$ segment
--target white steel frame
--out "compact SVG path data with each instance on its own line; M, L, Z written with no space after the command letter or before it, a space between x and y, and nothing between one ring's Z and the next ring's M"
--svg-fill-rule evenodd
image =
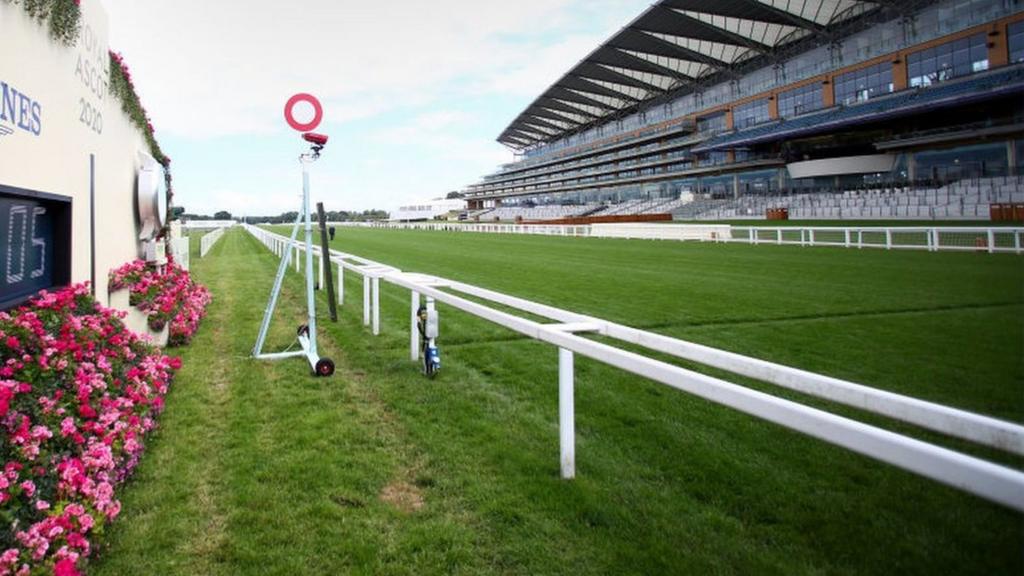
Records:
M252 357L259 359L275 360L293 357L305 357L315 374L321 358L318 353L314 290L313 265L313 239L309 192L309 173L308 166L318 158L318 152L301 155L299 160L302 167L302 206L297 216L288 242L280 251L282 256L272 291L265 310L256 342L252 351ZM264 353L263 348L292 251L289 247L294 247L296 267L298 271L300 248L304 250L306 258L305 275L307 303L307 330L298 332L297 337L301 350ZM302 247L296 240L300 224L305 218L305 241ZM246 229L251 228L246 224Z

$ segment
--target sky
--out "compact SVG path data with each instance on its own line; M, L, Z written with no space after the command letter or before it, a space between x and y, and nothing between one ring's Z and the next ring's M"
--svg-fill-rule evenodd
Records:
M308 92L323 102L324 118L317 130L331 139L311 173L312 202L323 201L327 210L393 209L461 190L515 157L511 150L494 141L504 128L549 85L650 5L648 0L440 0L436 1L262 0L100 0L109 15L109 48L123 55L164 152L173 159L174 204L199 215L225 210L235 215L275 215L300 208L302 171L296 159L307 147L283 119L284 104L293 93ZM313 114L304 103L294 110L301 121Z

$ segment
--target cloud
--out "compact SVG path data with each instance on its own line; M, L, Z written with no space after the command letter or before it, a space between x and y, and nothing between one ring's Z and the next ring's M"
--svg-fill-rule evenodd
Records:
M288 96L302 90L317 95L324 105L324 130L333 137L324 160L317 165L316 190L339 209L395 207L464 187L511 158L511 153L494 141L501 129L546 88L624 23L644 9L649 0L519 0L511 2L457 0L372 2L237 0L101 0L110 16L110 47L123 53L162 144L175 161L176 200L195 211L227 209L234 212L263 213L295 209L288 193L295 181L292 139L280 144L288 130L281 113ZM228 142L236 153L224 152Z
M264 132L281 128L281 108L287 96L299 90L313 92L327 104L328 120L335 121L372 116L396 108L420 105L448 91L451 83L462 79L489 78L476 89L509 91L529 95L553 80L598 43L601 37L583 36L558 41L559 27L573 18L570 0L537 0L510 2L413 1L381 3L316 0L288 3L264 1L243 2L106 0L111 18L111 45L123 53L135 76L142 97L161 130L192 137ZM510 68L515 71L508 81L500 81Z

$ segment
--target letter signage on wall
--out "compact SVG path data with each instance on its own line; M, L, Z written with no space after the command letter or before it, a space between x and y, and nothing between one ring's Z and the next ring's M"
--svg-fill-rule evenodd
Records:
M5 82L0 80L0 137L12 134L17 130L23 131L38 137L42 130L42 105L30 96Z

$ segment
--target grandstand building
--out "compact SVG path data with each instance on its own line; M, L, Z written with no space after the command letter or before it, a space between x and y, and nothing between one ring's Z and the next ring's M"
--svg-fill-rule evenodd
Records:
M792 218L979 219L1014 217L1000 206L1019 204L1018 218L1024 214L1024 0L660 0L606 41L542 93L499 135L498 141L514 149L518 158L465 190L470 219L548 221L765 217L787 208Z
M459 199L439 199L426 200L418 204L402 206L397 210L389 213L389 220L400 222L413 222L443 219L457 219L458 215L465 211L466 201Z

